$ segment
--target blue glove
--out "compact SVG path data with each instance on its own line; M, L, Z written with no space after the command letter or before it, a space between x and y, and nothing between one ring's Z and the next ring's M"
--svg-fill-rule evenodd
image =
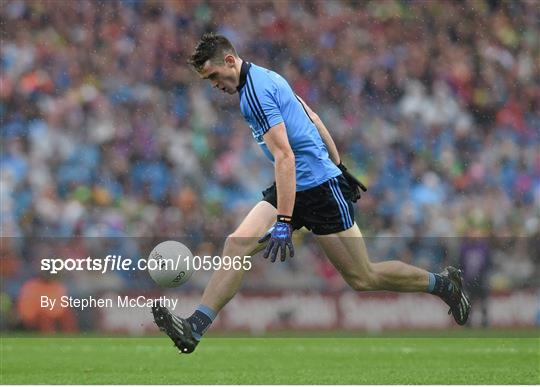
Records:
M286 257L286 249L289 248L290 257L294 257L294 248L292 242L292 231L291 218L278 215L278 219L277 221L258 242L263 243L269 240L268 244L263 255L265 259L271 256L271 262L275 262L279 250L281 250L281 261L285 261Z

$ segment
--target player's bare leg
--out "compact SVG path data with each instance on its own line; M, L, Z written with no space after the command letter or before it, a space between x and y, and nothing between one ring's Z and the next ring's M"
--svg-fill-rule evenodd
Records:
M468 317L470 306L469 300L462 289L459 271L453 268L447 268L448 272L436 275L437 287L445 286L444 288L433 291L433 281L434 275L420 268L395 260L371 263L361 232L355 222L351 228L338 233L316 237L319 243L332 263L341 274L346 282L355 290L364 291L385 290L403 292L426 292L431 287L431 292L441 297L450 307L456 321L461 325L465 323Z
M418 292L427 290L429 282L429 273L424 270L397 260L374 263L370 261L363 237L356 223L351 228L338 233L316 237L319 243L332 263L341 274L346 282L354 289L359 291L382 290L387 290L405 292Z
M181 353L192 353L202 336L217 314L239 290L245 270L221 269L214 272L204 291L201 303L189 318L184 319L174 315L165 307L158 305L152 308L154 320L160 329L166 332ZM236 230L226 239L222 256L234 257L238 256L242 257L254 254L266 245L257 243L259 239L271 226L277 217L277 211L272 205L265 201L261 201L250 211Z
M252 255L261 250L265 245L258 243L259 238L270 228L275 221L277 214L277 210L269 203L265 201L261 201L253 208L240 225L226 240L222 256L239 256ZM204 291L202 299L202 304L212 308L216 313L220 311L239 289L245 272L244 270L226 270L222 269L214 272Z

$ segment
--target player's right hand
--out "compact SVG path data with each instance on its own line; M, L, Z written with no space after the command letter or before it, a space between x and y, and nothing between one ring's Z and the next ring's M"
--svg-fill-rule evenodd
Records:
M281 261L285 261L287 247L289 250L290 257L294 257L294 249L292 241L292 225L289 220L288 222L283 220L279 215L278 220L267 232L263 237L259 239L258 243L268 242L263 256L266 260L269 256L271 258L271 262L275 262L279 251L281 252L280 257Z

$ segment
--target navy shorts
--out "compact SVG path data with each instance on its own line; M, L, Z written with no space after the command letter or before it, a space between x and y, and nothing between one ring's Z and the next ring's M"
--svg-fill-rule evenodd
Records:
M343 175L332 178L318 186L302 191L296 193L296 198L292 218L292 225L294 230L305 227L317 235L326 235L349 229L354 223L354 208L351 200L352 194L351 188ZM268 202L277 208L277 193L275 181L274 184L262 192L263 200Z

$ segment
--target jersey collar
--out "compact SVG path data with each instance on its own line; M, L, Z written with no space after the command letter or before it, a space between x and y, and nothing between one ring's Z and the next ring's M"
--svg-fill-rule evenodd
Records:
M246 83L247 75L251 66L250 62L243 61L241 67L240 75L239 80L239 84L236 91L240 92L240 91Z

